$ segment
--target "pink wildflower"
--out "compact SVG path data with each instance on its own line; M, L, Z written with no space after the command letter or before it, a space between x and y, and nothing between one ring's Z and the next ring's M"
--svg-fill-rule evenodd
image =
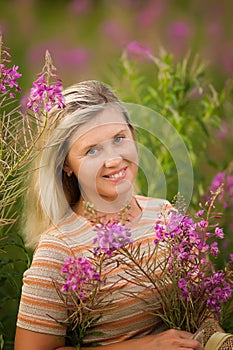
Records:
M21 76L21 75L18 71L19 67L14 65L13 67L7 67L10 62L11 64L11 56L9 52L9 49L3 49L2 52L0 50L0 91L4 94L8 94L10 98L14 98L15 96L15 92L20 92L21 88L19 87L18 80ZM0 47L2 44L2 40L0 36Z
M95 254L103 253L109 256L110 257L111 256L113 251L118 250L122 247L124 246L132 243L131 234L130 229L123 225L119 222L115 222L113 223L97 224L95 228L96 232L97 230L97 235L93 242L93 243L98 245L95 249Z
M44 108L48 113L54 105L58 105L56 106L61 109L65 107L65 103L64 98L62 94L62 83L61 81L54 72L57 69L52 65L51 58L48 52L46 54L46 63L44 68L42 72L39 76L37 80L33 84L33 86L30 91L29 102L27 103L27 107L37 113L39 110ZM51 77L53 80L51 83Z
M126 48L128 54L130 58L135 58L139 60L150 60L152 54L150 48L136 41L129 42Z
M47 84L44 76L40 76L33 84L33 86L30 91L30 95L28 105L27 103L28 108L32 108L36 113L38 112L39 108L44 106L47 112L49 112L53 105L53 104L57 103L58 108L62 108L65 106L63 94L62 96L62 85L60 80L58 80L54 83L50 84Z
M224 239L224 236L223 229L218 227L216 227L215 230L215 236L222 239L223 237Z
M81 299L88 295L94 284L100 282L100 276L87 258L75 258L71 257L65 259L65 262L61 270L62 275L65 277L65 282L62 287L62 292L67 292L71 290L77 293L80 299Z
M207 235L203 235L209 225L208 220L203 218L204 211L202 208L195 216L200 220L196 223L186 215L182 215L175 212L162 224L157 224L154 226L156 237L154 242L157 246L160 242L164 242L169 249L169 257L167 262L167 266L170 273L178 278L178 299L187 301L206 298L206 304L209 310L218 312L221 311L221 304L229 299L232 293L232 287L224 271L210 273L209 256L217 257L219 250L217 241L210 244L206 242L206 237L214 237L223 238L223 230L216 226L214 233L207 232Z

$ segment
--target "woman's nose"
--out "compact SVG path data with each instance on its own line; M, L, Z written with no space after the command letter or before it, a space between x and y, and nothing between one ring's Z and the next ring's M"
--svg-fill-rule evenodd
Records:
M109 158L105 160L105 165L107 168L110 167L114 167L118 165L120 165L118 164L122 161L122 157L119 155L117 156L116 156Z

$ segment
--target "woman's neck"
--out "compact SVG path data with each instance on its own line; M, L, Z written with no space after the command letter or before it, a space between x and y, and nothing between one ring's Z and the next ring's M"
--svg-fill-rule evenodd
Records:
M131 201L123 204L119 210L114 211L113 207L106 212L96 209L93 204L87 202L81 197L78 203L73 207L73 211L77 214L84 217L90 221L94 223L103 222L114 222L119 221L125 224L135 221L140 218L142 210L137 201L135 197L131 197Z

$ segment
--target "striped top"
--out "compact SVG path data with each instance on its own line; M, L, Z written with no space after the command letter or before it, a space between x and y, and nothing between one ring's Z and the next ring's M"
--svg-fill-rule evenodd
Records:
M24 273L21 300L18 315L17 326L29 330L41 333L65 336L66 332L66 328L55 321L64 321L67 317L67 311L54 286L53 281L61 281L61 268L64 263L64 259L71 256L76 257L88 257L90 254L90 248L93 248L93 240L96 234L90 222L83 217L79 216L72 211L70 211L64 220L58 227L51 229L42 235L32 261L31 267ZM111 299L111 311L106 311L94 325L89 335L84 338L84 342L88 343L93 342L97 342L103 345L122 341L128 339L162 331L166 328L157 317L145 311L145 303L141 300L137 298L133 298L122 293L122 290L128 290L132 291L135 285L123 279L120 283L119 288L114 288L114 293ZM153 242L154 238L154 226L163 205L169 203L164 200L151 198L140 196L136 196L137 201L142 210L142 214L139 221L129 224L133 240L142 244L142 249L147 247L148 240ZM124 273L124 269L119 266L111 271L110 279L107 280L107 288L111 288L112 283ZM94 332L95 336L90 335Z

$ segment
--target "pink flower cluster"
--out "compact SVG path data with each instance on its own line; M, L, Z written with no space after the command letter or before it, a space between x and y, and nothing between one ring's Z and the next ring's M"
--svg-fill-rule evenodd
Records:
M136 59L140 61L146 61L151 60L152 53L149 47L140 43L141 42L134 41L130 41L132 42L129 42L126 48L126 50L130 58L132 58Z
M209 222L204 216L206 210L202 209L196 215L198 221L196 222L187 216L174 212L167 221L166 225L162 224L155 224L155 230L156 238L154 242L157 246L160 242L164 242L169 252L167 263L167 267L178 283L178 288L180 289L179 298L194 302L197 300L206 300L206 304L210 311L220 312L222 303L227 301L230 298L233 291L231 282L227 278L225 272L221 271L214 271L213 265L212 268L209 261L209 256L217 257L219 251L217 242L212 241L209 245L206 239L215 237L221 239L224 237L223 230L215 225L214 232L208 232Z
M97 224L95 227L96 232L97 230L97 235L94 239L93 244L97 244L97 246L94 251L96 256L102 253L103 253L110 257L112 256L113 251L118 250L122 247L126 245L131 244L134 242L131 238L131 234L130 229L123 225L119 222L115 222L113 223Z
M62 275L65 279L65 283L63 285L61 290L64 292L72 291L76 293L81 300L85 297L88 297L90 292L92 291L93 287L96 283L100 283L100 276L89 260L86 258L78 258L74 259L73 257L65 258L65 262L61 270Z
M45 108L46 112L50 111L54 104L57 104L58 108L64 108L65 106L64 98L62 94L62 85L61 80L57 79L54 83L48 83L46 79L44 74L42 74L33 84L33 86L30 91L29 101L27 105L29 109L34 109L32 110L36 113L38 112L40 108Z
M8 69L7 64L7 63L11 63L11 56L9 52L9 50L3 50L0 59L0 91L4 94L9 94L10 99L15 97L15 92L20 92L21 88L19 87L18 80L21 76L21 75L18 71L18 66L9 67Z
M232 207L233 209L233 175L228 175L224 172L220 172L216 174L216 175L213 179L209 188L210 192L214 192L222 185L224 186L224 190L218 198L218 200L222 203L223 207L224 210L228 207Z

